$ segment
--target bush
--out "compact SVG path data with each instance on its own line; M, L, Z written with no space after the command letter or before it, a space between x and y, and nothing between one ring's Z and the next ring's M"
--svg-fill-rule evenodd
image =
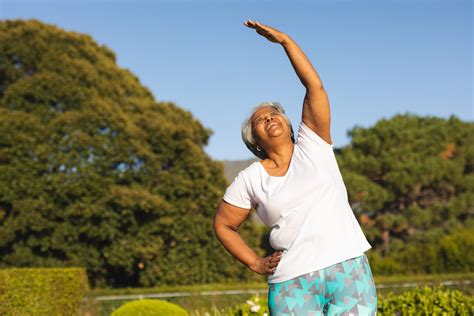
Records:
M379 300L378 309L379 315L474 315L474 299L457 290L450 290L439 287L426 287L412 290L396 296L391 293L385 296L380 296Z
M233 315L244 316L268 316L269 314L267 297L262 297L257 294L251 298L244 303L227 309L225 315L230 315L235 316Z
M457 290L451 290L441 287L425 287L405 292L399 296L392 293L385 295L378 295L378 315L448 315L474 315L474 298L468 296ZM257 295L248 300L246 304L241 304L227 310L225 315L230 316L250 316L269 315L266 297L262 298Z
M368 251L367 254L370 264L371 269L373 274L378 275L384 275L399 274L403 273L403 269L399 262L398 262L392 257L382 257L379 252L375 251Z
M83 298L89 290L89 285L85 268L9 268L7 269L0 269L0 315L75 315L80 308Z
M460 230L441 239L440 244L440 256L443 260L444 264L444 271L449 272L471 272L474 266L474 235L472 231L464 230Z
M110 315L113 316L157 316L161 315L166 316L187 316L188 312L179 306L168 302L155 299L141 299L143 300L138 300L127 303L121 306Z
M377 275L408 274L433 274L446 273L469 272L473 271L474 263L474 235L470 230L464 229L460 229L443 236L433 236L411 241L398 249L394 249L388 256L382 256L379 250L370 251L367 253L373 274Z

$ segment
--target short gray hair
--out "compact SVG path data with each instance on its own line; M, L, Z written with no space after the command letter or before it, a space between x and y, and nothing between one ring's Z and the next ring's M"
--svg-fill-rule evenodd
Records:
M257 149L257 145L256 140L254 136L251 119L254 113L258 110L264 107L270 107L274 109L280 113L285 119L291 131L291 139L294 144L295 142L294 133L290 119L288 118L282 105L278 102L262 102L256 106L252 109L250 115L243 122L241 126L241 136L243 141L248 149L256 156L262 160L268 158L268 156L263 148L259 152Z

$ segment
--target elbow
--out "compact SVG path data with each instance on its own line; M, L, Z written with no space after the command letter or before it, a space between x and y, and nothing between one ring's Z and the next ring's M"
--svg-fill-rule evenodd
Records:
M317 80L314 80L309 82L305 85L307 92L311 93L312 92L319 92L324 90L324 87L321 81Z
M213 229L217 237L220 239L220 235L221 236L227 232L230 231L237 231L237 228L239 227L233 227L227 223L224 222L219 216L215 216L214 218L213 225Z
M226 228L224 224L217 214L214 218L213 223L213 228L214 232L219 239L220 236L222 231Z
M213 223L213 229L216 235L218 235L218 231L219 231L221 227L221 223L219 223L217 216L218 215L214 216Z

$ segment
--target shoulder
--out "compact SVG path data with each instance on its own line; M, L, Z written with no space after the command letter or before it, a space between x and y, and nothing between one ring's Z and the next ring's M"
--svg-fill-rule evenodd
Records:
M303 121L301 121L299 127L296 141L298 142L296 143L303 142L307 142L312 143L321 147L328 149L333 149L334 147L334 142L330 143L329 143L324 139L315 131L313 126L309 126Z
M325 126L320 126L317 124L312 120L306 119L307 120L303 119L302 120L301 124L308 128L313 133L317 135L320 139L324 140L327 144L331 145L334 143L333 142L330 135L330 125L328 124L322 124Z
M259 168L258 164L261 163L258 161L254 161L256 162L253 162L249 165L237 173L236 178L239 178L246 181L246 182L250 182L250 180L258 174L258 168Z
M255 176L258 175L260 161L255 161L248 166L249 167L244 168L241 172L246 176L250 178Z

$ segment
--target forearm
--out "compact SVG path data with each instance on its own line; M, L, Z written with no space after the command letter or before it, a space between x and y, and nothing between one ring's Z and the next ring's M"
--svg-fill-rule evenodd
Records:
M285 34L284 40L281 44L285 50L296 73L302 83L307 89L313 88L318 88L322 87L322 82L318 74L315 70L310 62L304 53L298 45L289 35Z
M219 225L219 226L215 228L215 232L218 238L225 248L236 258L245 265L252 270L254 270L256 261L259 257L244 241L240 236L238 232L229 227L223 225Z

